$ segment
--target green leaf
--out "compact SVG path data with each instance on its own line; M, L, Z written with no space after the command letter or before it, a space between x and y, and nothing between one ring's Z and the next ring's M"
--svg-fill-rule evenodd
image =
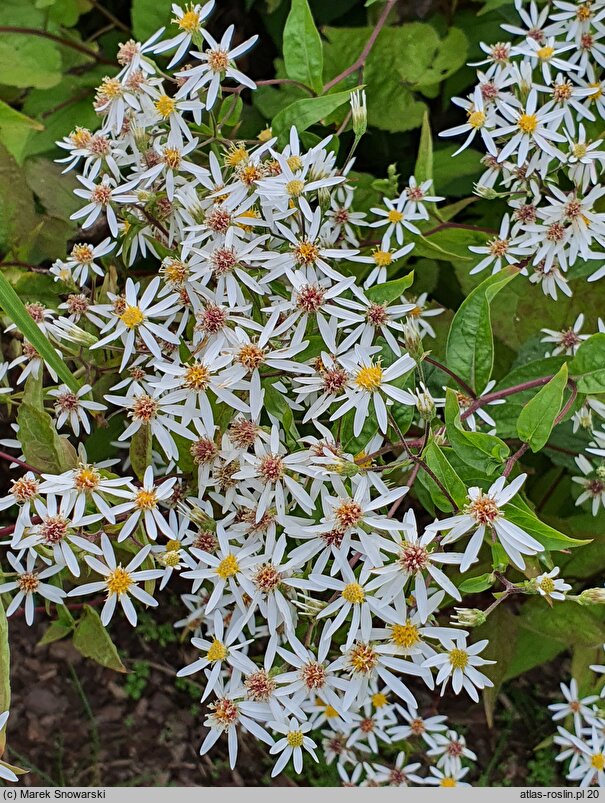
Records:
M467 488L449 462L445 454L435 441L431 440L423 452L422 456L427 465L442 483L459 508L464 505L467 494ZM432 500L438 509L447 512L452 511L452 505L432 478L420 467L419 479L431 495Z
M433 177L433 147L428 110L424 114L421 132L419 148L414 171L414 175L418 183L420 183Z
M164 26L168 26L172 18L171 5L169 2L158 2L158 0L132 0L131 11L132 28L134 33L137 38L143 41L151 36L158 29Z
M73 446L67 438L58 434L51 417L48 413L24 401L20 406L17 418L19 429L19 436L23 449L26 461L31 465L42 472L58 474L75 467L77 463L77 453Z
M83 613L76 625L73 641L74 647L85 657L90 658L101 665L119 672L127 672L118 654L117 650L106 629L101 622L99 615L95 609L88 605L84 605Z
M582 393L605 393L605 333L598 333L593 335L581 344L569 366L570 373L577 383L578 391Z
M243 101L240 94L233 94L226 97L221 104L218 115L219 124L231 127L236 125L240 119L243 107Z
M8 635L8 623L0 597L0 714L10 709L11 690L10 685L10 651ZM6 737L5 730L0 730L0 757L3 753L6 742Z
M307 0L292 0L291 7L283 32L283 53L287 77L307 85L314 89L317 93L321 93L323 85L323 45L308 4Z
M272 129L274 134L285 139L291 128L294 125L299 133L326 117L349 100L352 91L348 90L314 98L306 98L295 101L277 113L272 122Z
M149 424L143 424L132 437L130 447L130 459L133 470L138 479L142 482L146 469L152 462L152 446L153 436Z
M71 634L73 630L73 626L68 625L61 621L58 620L51 622L42 637L38 642L38 646L43 646L62 639Z
M473 577L466 578L458 587L459 591L463 594L473 594L480 593L492 587L495 581L492 573L486 573Z
M80 385L44 334L30 316L14 289L0 270L0 305L22 334L36 350L42 358L71 390L75 392L79 389Z
M0 141L20 165L22 162L24 145L30 130L43 130L44 126L40 122L33 120L25 115L14 109L2 100L0 100Z
M468 465L473 467L488 475L492 474L501 467L510 453L509 447L499 438L485 433L467 431L463 429L460 423L460 415L456 393L449 387L446 392L446 399L445 414L447 434L450 445L457 456Z
M515 267L510 266L483 281L464 301L454 316L448 336L446 350L448 367L471 385L477 393L481 393L491 377L494 358L494 348L490 312L490 303L494 296L520 272Z
M397 299L413 284L414 278L414 272L413 271L400 278L370 287L366 292L366 296L373 302L377 304L388 304Z
M483 670L493 683L493 687L485 688L482 695L488 727L493 727L493 717L496 702L508 668L514 659L518 628L517 617L502 604L490 614L487 622L476 630L474 634L477 639L487 638L489 642L482 654L483 658L496 662L483 668Z
M504 510L506 519L517 525L526 532L537 540L548 550L564 550L581 546L590 543L590 539L584 540L572 538L560 532L539 519L523 501L517 496L514 501L505 505Z
M533 452L540 451L547 442L554 425L555 420L561 408L565 388L567 384L568 376L568 364L564 363L556 374L523 408L517 422L517 432L521 440L529 444Z

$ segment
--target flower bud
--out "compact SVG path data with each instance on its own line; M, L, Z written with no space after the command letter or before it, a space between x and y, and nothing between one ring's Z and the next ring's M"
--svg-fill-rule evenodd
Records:
M483 611L479 609L475 609L455 608L456 614L452 619L452 624L461 627L475 627L483 625L487 619L487 617Z
M315 599L305 594L299 594L297 599L294 600L294 604L300 611L302 616L305 616L313 619L326 607L327 602Z
M417 325L413 320L411 320L403 324L403 337L406 349L410 355L416 362L420 362L424 356L424 352L421 335Z
M268 127L259 132L257 139L262 143L269 141L273 136L271 127Z
M605 588L592 588L582 591L577 598L577 602L584 605L605 604Z
M68 319L61 317L47 326L48 332L57 342L66 341L87 347L93 346L99 339L91 333L85 331Z
M359 139L363 136L367 128L367 114L366 95L364 90L357 89L351 93L350 100L353 130L356 138Z
M501 193L490 187L489 187L475 183L473 186L473 192L478 196L485 199L489 200L493 200L501 196Z

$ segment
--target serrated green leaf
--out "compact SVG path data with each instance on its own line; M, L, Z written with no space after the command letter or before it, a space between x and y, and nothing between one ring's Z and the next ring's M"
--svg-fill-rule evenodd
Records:
M325 118L349 100L352 91L348 90L314 98L306 98L295 101L277 113L272 122L273 133L285 141L291 127L295 126L299 133Z
M490 379L493 367L494 349L490 312L490 302L498 292L517 276L519 271L514 267L510 266L483 281L464 301L454 316L448 336L446 350L448 367L466 381L477 393L481 393Z
M567 364L565 362L554 377L536 393L534 397L523 407L517 422L517 432L520 439L529 444L533 452L540 451L547 442L562 404L564 391L567 384L568 376Z
M428 110L424 114L421 131L420 142L414 172L414 176L419 184L426 180L432 179L433 175L433 147Z
M414 272L413 271L400 278L373 286L366 291L366 296L372 301L377 304L387 304L397 299L413 284L414 278Z
M75 392L79 389L80 384L67 367L47 338L30 316L16 292L3 274L0 267L0 305L22 334L36 350L42 358L71 390Z
M149 424L143 424L131 438L130 449L130 459L133 471L139 480L142 481L147 468L152 462L152 446L153 436Z
M605 393L605 333L597 333L581 343L573 359L569 365L570 374L577 383L578 391L585 393Z
M283 53L287 77L300 82L312 88L318 93L322 92L323 84L323 45L308 4L307 0L292 0L291 9L286 21L283 33Z
M26 402L22 402L19 408L17 419L19 427L19 436L23 449L26 461L35 468L43 472L58 474L75 467L77 463L77 452L67 438L58 434L51 416L43 410L37 408Z
M83 612L75 627L73 642L75 648L85 657L90 658L101 665L119 672L127 672L119 656L116 648L107 630L103 625L97 611L89 605L84 605Z
M463 429L460 423L459 408L456 393L449 387L446 392L446 399L445 414L447 435L450 445L458 457L468 465L490 476L497 469L502 467L504 462L510 453L509 447L499 438L485 433L467 431Z
M590 543L590 539L574 539L560 532L539 519L519 497L515 497L515 501L507 504L504 509L506 519L517 525L523 530L532 536L548 550L564 550L581 546Z

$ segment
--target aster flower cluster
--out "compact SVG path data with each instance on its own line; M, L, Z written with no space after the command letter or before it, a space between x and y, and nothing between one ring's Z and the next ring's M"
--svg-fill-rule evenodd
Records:
M475 755L440 714L420 715L428 689L479 698L479 691L492 686L486 639L473 640L468 629L481 620L463 609L449 622L447 606L461 599L458 580L492 548L519 571L545 551L543 544L511 519L506 506L520 495L527 475L505 472L482 487L471 485L458 505L448 494L450 515L440 520L416 513L405 497L422 461L401 435L401 416L414 426L423 445L443 438L442 399L434 399L425 382L426 344L435 334L429 319L440 312L424 294L414 299L394 276L439 197L414 176L367 214L356 211L353 159L339 166L330 136L306 146L295 129L275 135L267 129L252 141L226 137L225 104L255 84L236 66L256 40L239 43L232 26L216 41L204 27L212 2L173 8L177 35L121 45L118 76L105 78L95 96L100 130L77 129L63 140L65 170L77 170L81 241L50 269L65 296L58 313L30 303L28 313L72 371L78 390L66 385L26 339L18 356L0 370L43 424L53 413L53 444L60 469L47 471L24 461L26 412L14 424L18 474L0 508L13 510L15 523L2 546L8 567L0 584L8 617L21 611L30 625L42 600L60 607L79 597L98 604L103 626L119 611L136 627L139 606L158 606L157 593L174 582L191 584L181 599L188 613L174 625L191 638L190 661L178 674L197 677L207 708L204 754L225 734L233 767L241 735L250 733L268 748L276 774L291 762L297 772L320 751L347 785L462 785ZM480 130L488 143L493 117L519 114L513 66L491 65L487 82L503 89L492 98ZM555 112L549 109L540 125L545 135L526 146L518 136L501 163L519 147L532 166L510 186L533 188L546 171L536 142L552 157ZM474 399L456 395L466 432L497 425L483 407L494 403L492 382ZM561 603L570 589L553 568L516 588ZM116 420L118 424L110 460L94 460L87 436ZM381 748L393 744L402 746L393 765L381 762ZM523 114L533 115L538 91L531 90ZM355 118L363 114L363 94L353 94ZM166 74L151 57L170 58Z
M470 247L481 258L471 272L498 271L507 264L518 264L532 283L540 285L544 293L556 300L559 292L571 297L568 275L584 261L595 261L588 281L595 281L605 275L605 217L599 201L605 193L600 177L605 159L601 136L605 114L602 74L605 57L604 5L600 2L572 3L560 0L544 5L516 0L519 23L501 25L509 38L493 44L480 44L486 57L472 66L478 66L476 87L467 97L453 99L466 113L466 122L442 132L442 136L467 136L459 151L473 143L485 148L484 171L475 189L481 197L503 199L507 206L499 231L483 246Z
M567 779L582 787L594 786L605 787L605 711L602 706L603 688L600 695L595 694L581 695L576 679L572 679L568 685L561 683L562 702L549 705L553 722L557 724L557 733L554 737L554 742L558 748L557 760L565 767ZM590 668L597 676L605 672L605 667L601 665L593 665Z

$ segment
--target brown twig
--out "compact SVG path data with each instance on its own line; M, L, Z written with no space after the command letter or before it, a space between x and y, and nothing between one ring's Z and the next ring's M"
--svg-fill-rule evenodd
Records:
M69 48L73 49L90 57L99 63L115 66L115 62L108 60L97 52L83 45L78 42L63 38L46 31L34 28L15 26L0 26L0 33L24 34L33 35L48 39Z

